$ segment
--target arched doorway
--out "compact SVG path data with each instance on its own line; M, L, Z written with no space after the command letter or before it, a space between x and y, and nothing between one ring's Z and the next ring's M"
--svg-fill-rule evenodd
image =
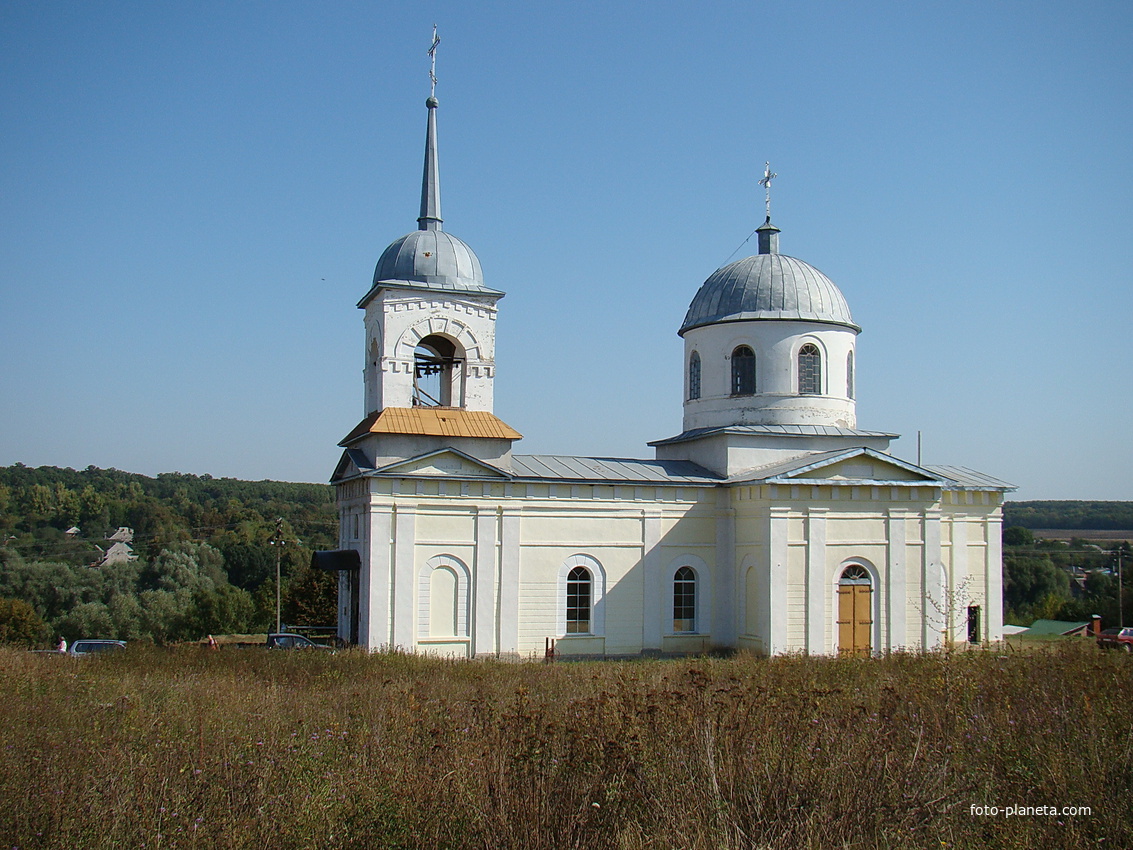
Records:
M873 617L872 581L868 571L860 564L851 564L844 569L838 583L838 655L870 656L872 650Z

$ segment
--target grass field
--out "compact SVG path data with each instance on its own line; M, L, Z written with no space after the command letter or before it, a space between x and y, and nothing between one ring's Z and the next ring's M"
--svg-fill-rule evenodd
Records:
M558 664L431 661L410 656L132 648L119 656L75 659L0 649L0 848L615 848L1132 847L1133 841L1133 659L1083 643L1030 652L900 655L878 659L748 658ZM971 806L1089 806L1090 814L973 815Z

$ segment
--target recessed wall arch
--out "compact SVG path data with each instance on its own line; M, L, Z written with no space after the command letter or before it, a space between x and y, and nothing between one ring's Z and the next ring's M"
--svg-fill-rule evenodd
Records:
M450 555L437 555L430 558L421 566L418 576L418 621L417 634L419 639L451 637L466 638L470 635L470 572L462 560Z
M567 636L568 581L573 569L582 568L590 573L590 630L584 634L592 636L605 636L605 611L606 577L605 570L598 559L588 554L576 553L565 559L559 568L556 623L556 635Z

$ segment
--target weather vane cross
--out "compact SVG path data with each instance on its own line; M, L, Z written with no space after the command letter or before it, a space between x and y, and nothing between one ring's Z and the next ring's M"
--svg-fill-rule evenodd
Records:
M435 74L436 54L437 47L440 42L439 36L437 34L437 27L434 23L433 30L433 36L431 46L428 52L431 62L430 72L431 88L431 96L435 96L435 90L437 79Z
M766 220L770 221L771 185L772 180L778 177L777 173L771 173L768 160L765 164L765 171L763 176L758 182L758 184L765 187L766 191L765 205L766 207Z

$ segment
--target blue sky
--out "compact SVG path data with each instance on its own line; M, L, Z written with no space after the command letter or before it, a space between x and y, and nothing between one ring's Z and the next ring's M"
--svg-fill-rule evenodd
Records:
M307 481L326 481L341 451L335 445L362 417L363 316L357 308L383 247L416 226L432 23L440 27L437 93L444 225L477 251L489 286L503 290L497 347L496 414L526 435L517 452L651 457L645 442L680 432L682 347L676 331L697 288L714 269L755 249L736 250L763 219L760 177L766 159L778 174L772 204L784 251L822 269L843 289L858 324L858 421L862 428L902 432L894 453L915 460L917 431L923 431L924 462L965 465L1019 484L1015 498L1133 498L1133 355L1133 5L1126 2L624 3L0 2L0 462Z

